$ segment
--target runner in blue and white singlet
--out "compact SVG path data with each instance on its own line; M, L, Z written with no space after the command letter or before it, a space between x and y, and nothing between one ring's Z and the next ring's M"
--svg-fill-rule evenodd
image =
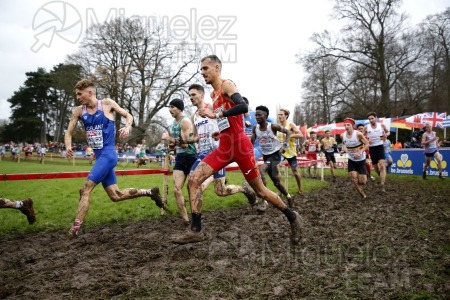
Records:
M132 115L119 106L116 102L110 99L97 100L95 90L95 83L91 80L85 79L78 82L75 87L77 100L82 104L73 109L69 124L65 134L64 140L66 149L66 157L70 159L74 158L74 151L72 148L72 134L79 120L83 122L86 133L87 142L94 151L96 158L96 162L89 174L84 185L80 188L79 195L78 210L73 225L68 233L70 237L76 237L79 235L81 226L88 212L90 203L90 195L93 189L101 182L110 199L115 202L131 199L143 196L151 197L161 209L166 209L159 193L159 188L155 187L151 189L142 189L132 188L119 190L114 169L118 161L115 145L115 113L120 115L126 118L126 126L119 129L119 136L125 138L129 135L133 119Z
M421 143L424 148L425 162L423 170L423 179L426 179L426 172L431 163L431 159L434 158L438 171L438 175L440 179L444 179L442 172L442 156L439 152L439 147L438 143L439 139L436 134L432 129L431 125L428 121L425 125L425 131L422 136L422 141Z

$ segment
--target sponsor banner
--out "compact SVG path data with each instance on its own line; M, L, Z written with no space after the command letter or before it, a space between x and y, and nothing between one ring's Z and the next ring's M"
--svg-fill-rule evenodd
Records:
M422 175L425 160L424 149L408 149L394 150L394 148L391 152L393 163L390 168L391 174L421 175ZM448 164L450 161L450 148L444 148L439 150L439 152L442 156L442 175L447 178L450 168ZM433 157L430 165L427 169L427 176L437 176L439 175L436 161Z

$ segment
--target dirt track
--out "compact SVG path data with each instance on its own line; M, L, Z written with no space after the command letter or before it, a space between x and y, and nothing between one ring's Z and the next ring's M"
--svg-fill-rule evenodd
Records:
M265 215L259 215L243 208L204 214L204 227L209 239L201 243L181 246L171 243L170 236L183 230L177 217L168 217L161 220L92 229L76 240L68 240L63 231L0 237L0 298L13 299L255 299L385 299L399 298L406 299L421 295L444 299L450 295L449 205L450 183L446 181L407 182L403 181L389 182L386 195L380 196L375 193L380 189L372 182L366 187L369 197L365 202L360 199L347 178L340 178L333 186L297 198L304 229L301 245L292 247L289 242L289 225L276 209L269 208Z

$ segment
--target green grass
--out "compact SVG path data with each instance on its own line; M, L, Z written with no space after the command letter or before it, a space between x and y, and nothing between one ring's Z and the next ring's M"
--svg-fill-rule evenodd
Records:
M86 178L71 179L0 181L0 196L13 200L18 200L30 197L34 199L37 216L37 221L32 226L28 225L25 217L18 210L8 209L0 209L0 235L16 232L28 232L59 229L64 230L70 227L76 214L79 196L79 190ZM92 192L89 212L85 220L86 228L100 225L143 220L160 217L160 211L149 198L144 197L116 203L112 202L100 184ZM27 161L23 160L19 163L14 162L7 158L0 162L0 174L88 171L92 169L87 160L76 160L74 166L72 161L59 158L47 158L44 164L40 164L35 158ZM233 195L226 197L217 197L214 192L212 183L204 194L203 212L207 211L247 205L247 199L241 194ZM150 188L157 185L163 191L163 175L118 176L118 185L120 189L133 187L138 188ZM303 191L306 192L326 186L327 182L307 178L302 180ZM170 175L168 179L169 187L168 201L170 214L178 214L173 194L173 185L172 178ZM228 184L242 184L244 179L240 171L227 172ZM289 191L292 195L297 192L296 183L289 170ZM131 163L119 163L115 170L136 169L135 165ZM150 163L140 168L160 168L158 163ZM269 189L276 190L268 177ZM184 194L187 203L188 199L187 190L185 185ZM346 171L340 171L343 175Z
M30 197L34 199L37 216L37 222L29 227L25 217L18 210L6 209L0 209L0 235L16 232L27 232L60 229L67 229L72 223L76 213L79 196L79 190L86 178L71 179L0 181L0 196L14 200L18 200ZM91 196L91 203L89 212L85 220L85 228L100 225L142 220L160 217L160 211L149 198L141 198L115 203L110 200L100 185L95 188ZM0 174L35 173L89 171L92 167L87 160L79 160L71 161L60 158L51 158L49 154L43 165L36 158L18 163L6 158L0 162ZM215 196L212 183L204 193L203 212L231 207L247 205L246 198L241 194L224 197ZM154 186L159 186L162 194L163 181L164 175L141 175L137 176L118 176L118 184L120 189L133 187L138 188L150 188ZM306 192L326 186L330 183L303 177L302 181L303 191ZM168 177L169 188L168 201L170 214L178 214L173 194L172 176ZM228 184L242 184L244 178L239 171L227 172ZM400 175L388 175L388 180L422 180L420 176ZM297 192L295 179L288 169L288 190L292 195ZM119 162L115 170L128 170L137 168L134 163ZM158 163L150 163L140 168L149 169L161 168ZM339 169L335 171L337 176L348 176L347 170ZM277 191L268 177L268 186L271 190ZM184 191L185 198L188 203L188 194L185 186ZM330 170L324 169L325 176L330 176ZM419 230L417 234L421 236L427 233ZM284 171L281 171L283 185L284 183ZM302 168L302 174L306 175L306 170ZM439 179L430 177L430 181Z

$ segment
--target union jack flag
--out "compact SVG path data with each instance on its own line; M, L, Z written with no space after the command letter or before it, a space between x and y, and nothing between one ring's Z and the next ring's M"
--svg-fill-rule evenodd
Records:
M422 122L424 123L428 122L432 124L430 125L433 127L441 128L444 128L443 123L443 122L446 118L446 113L432 112L424 112L422 116Z

